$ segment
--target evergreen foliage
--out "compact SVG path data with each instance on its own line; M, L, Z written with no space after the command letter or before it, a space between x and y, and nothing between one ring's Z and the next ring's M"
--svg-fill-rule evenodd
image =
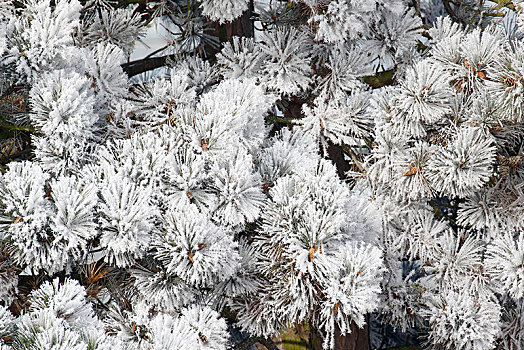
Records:
M284 0L274 1L216 0L117 1L103 0L10 0L0 3L0 121L6 132L0 143L0 350L86 350L245 349L257 342L274 347L272 340L287 328L308 326L310 349L339 349L343 338L355 340L371 321L404 332L418 332L419 342L429 349L487 350L492 349L519 350L524 349L524 7L522 1L424 0ZM167 46L139 61L128 60L148 24L161 16L171 22Z

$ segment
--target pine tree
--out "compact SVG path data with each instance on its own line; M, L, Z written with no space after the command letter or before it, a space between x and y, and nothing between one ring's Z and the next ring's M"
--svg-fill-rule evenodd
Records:
M524 337L524 186L523 10L522 2L453 0L281 0L277 1L159 0L7 0L0 7L0 349L116 349L247 349L256 342L275 350L274 339L289 328L308 329L308 349L368 349L400 344L389 335L368 336L388 327L420 336L416 342L432 349L522 349ZM167 45L143 59L128 61L148 25L161 17L170 22Z

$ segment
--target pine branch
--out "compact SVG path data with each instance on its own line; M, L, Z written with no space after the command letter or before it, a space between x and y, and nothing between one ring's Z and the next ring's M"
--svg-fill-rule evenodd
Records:
M221 43L222 42L230 41L233 36L254 37L254 28L252 18L253 4L252 0L249 5L249 9L239 18L230 23L226 23L221 25L216 22L213 23L211 35L218 37ZM123 71L130 77L149 71L166 66L169 60L174 60L176 55L164 55L166 56L154 57L149 57L122 64ZM215 54L220 51L221 45L214 47L209 46L206 51L208 58L213 59ZM148 2L147 0L120 0L124 3L143 3ZM156 50L153 54L157 54Z
M25 157L28 155L30 155L33 150L31 149L33 148L27 148L16 152L12 153L4 157L0 158L0 164L3 165L8 163L14 159L21 157Z
M7 122L4 118L0 118L0 129L3 129L13 131L24 131L29 132L34 134L38 132L36 130L33 126L29 125L18 125Z
M442 0L443 4L444 7L449 16L455 21L459 23L461 22L460 20L457 16L455 12L451 7L450 2L449 0Z
M175 59L175 55L165 55L167 56L154 57L150 57L125 63L121 65L122 68L126 74L130 77L149 71L166 66L168 61Z
M265 121L269 123L280 123L285 124L292 125L295 119L293 118L279 117L273 116L269 116L265 118Z
M421 11L420 0L412 0L413 6L414 4L415 10L417 12L415 12L417 16L420 16L421 15Z
M451 225L455 225L456 227L457 223L456 220L445 213L441 208L442 207L446 207L450 209L455 209L458 207L456 206L447 205L444 203L437 202L437 201L433 199L429 201L428 202L436 216L440 219L444 219L448 221Z
M345 145L343 146L342 147L343 151L350 156L353 161L355 165L362 173L366 173L366 169L364 167L360 162L360 161L355 153L350 146Z
M138 4L139 5L145 5L153 3L160 3L165 2L162 0L119 0L116 6L115 7L119 8L126 7L130 5Z

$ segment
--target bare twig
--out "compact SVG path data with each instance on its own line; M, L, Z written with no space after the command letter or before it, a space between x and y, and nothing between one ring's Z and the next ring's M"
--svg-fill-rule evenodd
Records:
M279 117L273 116L269 116L265 118L265 121L270 123L272 122L286 124L294 124L294 121L298 119L293 118Z
M167 55L165 56L155 57L151 57L138 60L122 64L121 66L125 73L130 77L149 71L162 67L166 65L169 59L173 60L176 57L173 55Z
M420 0L412 0L412 2L415 8L415 11L416 15L420 17L421 13L420 2Z
M364 173L367 171L366 170L362 164L361 164L359 159L350 146L345 145L341 147L343 149L345 153L349 155L353 161L355 165L359 170L360 172Z
M444 7L449 16L455 21L459 22L459 23L461 22L454 11L451 7L449 0L442 0L443 4Z

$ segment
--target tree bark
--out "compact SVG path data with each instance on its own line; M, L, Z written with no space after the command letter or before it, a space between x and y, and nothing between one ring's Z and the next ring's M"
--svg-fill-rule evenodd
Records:
M215 21L213 26L214 30L213 34L219 38L221 42L229 41L233 36L254 37L254 27L252 19L253 12L254 8L253 1L251 0L246 11L238 18L231 22L220 24Z
M323 350L323 339L321 335L318 331L317 329L310 325L309 336L308 350Z
M125 73L130 77L149 71L165 66L170 55L165 55L167 56L153 57L137 60L130 62L122 64L121 66Z
M211 35L217 36L220 42L227 42L232 40L233 36L244 37L254 37L254 25L252 17L253 16L254 6L253 0L249 2L248 8L240 17L231 22L228 22L223 24L219 24L219 22L213 22L212 27ZM214 58L221 48L217 49L210 46L206 51L209 55L210 58Z
M354 322L350 325L351 333L344 335L341 334L338 326L336 326L335 333L335 345L334 350L370 350L369 341L369 314L366 317L366 324L363 328L359 328Z
M340 330L338 326L335 327L334 342L334 350L370 350L369 339L369 313L366 317L366 323L364 327L360 328L353 322L350 326L350 333L344 335L340 333ZM322 343L323 343L323 339L320 333L315 328L310 326L308 350L323 350Z

